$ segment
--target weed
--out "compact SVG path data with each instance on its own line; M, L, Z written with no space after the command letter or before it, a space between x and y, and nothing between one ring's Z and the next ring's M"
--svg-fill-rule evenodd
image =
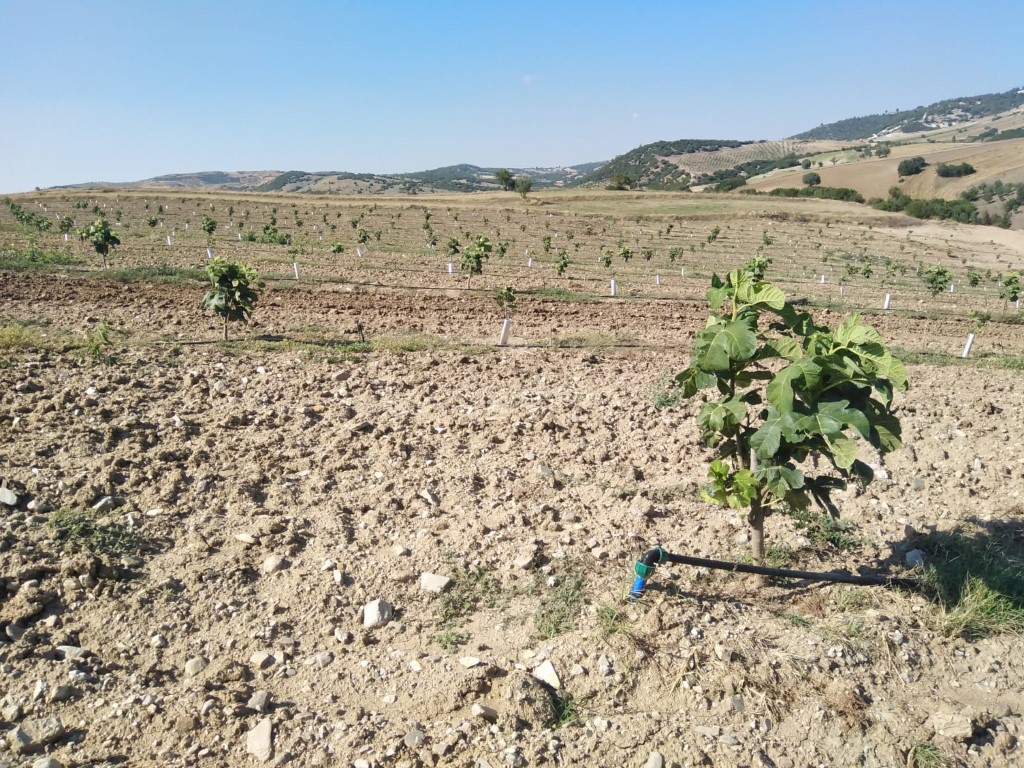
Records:
M1003 633L1024 634L1024 526L1019 521L982 523L988 529L961 527L949 532L933 533L918 540L917 545L927 553L928 559L924 574L925 587L942 607L941 628L945 633L972 639Z
M52 513L47 524L53 531L57 540L68 549L75 551L86 551L96 554L116 554L128 552L138 548L138 539L124 524L115 520L105 513L82 509L60 509Z
M113 343L110 337L110 329L104 321L100 321L92 332L88 334L82 349L85 357L97 364L108 365L114 363L114 357L111 353Z
M655 408L660 410L664 409L675 408L687 400L673 375L664 370L652 387L650 393L650 401Z
M564 567L562 573L556 575L555 587L546 587L534 616L535 632L543 638L551 638L575 629L578 616L586 602L586 582L584 570L578 563L570 561Z
M469 634L460 630L463 623L482 603L489 607L495 605L502 595L501 587L490 570L485 568L467 568L459 566L454 555L446 558L454 574L449 588L438 597L437 604L438 626L440 630L433 640L445 650L452 651L469 641Z
M782 568L792 563L794 559L795 553L791 548L785 545L775 544L769 544L766 548L763 565L773 568Z
M852 527L852 523L821 513L814 513L807 510L793 509L789 513L797 528L803 531L812 542L819 546L829 545L841 551L846 551L854 549L860 545L860 541L849 533Z
M37 334L31 329L19 324L12 324L0 327L0 350L9 351L21 351L39 346L39 339Z
M630 623L626 615L615 606L606 604L602 604L597 607L596 617L600 636L606 638L612 635L630 633Z
M583 719L584 715L583 710L586 703L593 698L593 693L578 700L570 694L562 692L555 695L552 699L552 718L547 727L557 729Z
M79 260L72 257L68 253L51 249L45 250L38 247L34 242L30 242L27 248L23 251L13 250L6 250L0 251L0 269L13 272L44 271L57 267L63 267L78 264Z
M810 622L803 616L797 613L786 613L781 616L795 626L803 628L810 626Z
M930 742L924 742L916 744L911 750L908 761L909 768L945 768L950 764L939 748Z
M124 283L131 282L146 282L175 285L190 282L206 282L205 272L198 268L181 268L164 264L155 266L142 266L104 271L100 276L105 279L109 279Z
M551 299L568 302L578 302L589 301L592 297L587 294L558 287L541 287L528 292L532 296Z

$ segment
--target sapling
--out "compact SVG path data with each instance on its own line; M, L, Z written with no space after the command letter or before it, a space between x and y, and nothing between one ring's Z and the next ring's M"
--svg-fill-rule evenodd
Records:
M461 270L467 273L467 287L471 286L471 279L473 275L482 275L483 261L488 258L492 248L490 240L482 235L478 235L470 247L469 245L463 252L460 266Z
M714 274L708 294L710 311L706 327L697 334L690 366L676 377L684 398L700 395L703 403L696 419L703 439L714 452L708 470L710 484L702 495L707 502L747 511L753 559L762 564L764 557L764 519L773 512L803 509L813 500L834 515L838 513L829 493L853 477L867 484L874 477L870 467L858 458L859 446L852 437L855 432L881 454L901 447L901 426L893 411L893 391L907 388L906 368L886 348L880 335L854 315L847 316L835 329L816 325L808 313L798 313L777 287L759 278L752 262L720 279ZM819 457L829 464L818 473ZM770 318L765 328L760 321Z
M107 268L107 254L111 248L120 245L120 239L110 229L109 224L105 218L100 217L87 227L79 231L80 240L90 242L96 252L101 255L104 268Z
M208 264L205 271L211 282L212 286L202 299L202 306L219 314L223 320L224 341L228 340L228 323L232 321L247 322L257 303L264 286L256 271L248 265L237 262L230 262L218 256Z
M558 254L558 259L556 263L556 270L558 275L560 276L564 274L570 264L568 251L564 249L559 249Z

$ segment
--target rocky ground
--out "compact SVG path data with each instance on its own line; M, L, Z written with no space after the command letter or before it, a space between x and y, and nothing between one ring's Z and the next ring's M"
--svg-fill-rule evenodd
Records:
M522 307L512 348L480 347L497 330L489 296L445 304L429 298L293 289L268 295L255 331L286 336L318 319L348 341L359 317L372 332L416 331L444 337L457 321L474 346L347 352L344 346L173 344L216 328L198 315L195 298L140 284L130 290L93 281L4 276L5 316L35 322L33 342L10 352L0 376L0 687L0 766L322 765L327 766L904 766L932 753L950 765L1021 765L1024 648L1014 635L968 640L949 632L941 608L916 592L795 582L760 587L742 576L662 565L641 603L626 603L635 557L656 543L681 554L738 559L748 550L741 518L700 502L706 455L696 436L693 404L657 409L652 398L686 362L687 339L704 317L697 303L543 304ZM796 568L904 575L920 534L963 526L981 542L1024 527L1023 391L1013 369L911 365L912 390L898 397L906 446L880 464L874 485L845 492L839 502L853 541L841 548L784 518L768 521L775 558ZM959 340L963 324L878 318L886 337L911 348ZM66 340L92 331L101 316L116 329L106 365ZM635 346L557 347L536 340L610 330ZM1018 326L988 327L984 339L1002 354L1021 353ZM378 311L383 301L402 303L402 313Z

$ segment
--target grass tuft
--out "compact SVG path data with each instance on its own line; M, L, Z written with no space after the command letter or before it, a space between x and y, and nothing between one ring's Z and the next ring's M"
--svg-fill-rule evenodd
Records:
M1003 633L1024 634L1024 524L1019 521L979 521L976 525L963 526L948 532L934 533L920 539L916 545L926 552L925 587L943 609L940 626L949 635L975 639Z
M922 742L914 746L911 750L908 761L909 768L945 768L951 764L946 758L937 746L930 742Z

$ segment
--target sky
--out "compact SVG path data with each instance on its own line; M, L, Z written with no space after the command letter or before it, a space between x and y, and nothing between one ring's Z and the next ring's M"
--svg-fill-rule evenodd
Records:
M0 193L91 181L135 181L163 174L218 170L285 170L400 173L466 162L485 167L545 167L603 161L651 141L681 139L779 139L836 120L1024 86L1020 49L1024 12L1022 0L987 0L980 9L960 0L812 0L678 0L671 2L576 0L497 2L290 0L286 2L205 0L0 0Z

